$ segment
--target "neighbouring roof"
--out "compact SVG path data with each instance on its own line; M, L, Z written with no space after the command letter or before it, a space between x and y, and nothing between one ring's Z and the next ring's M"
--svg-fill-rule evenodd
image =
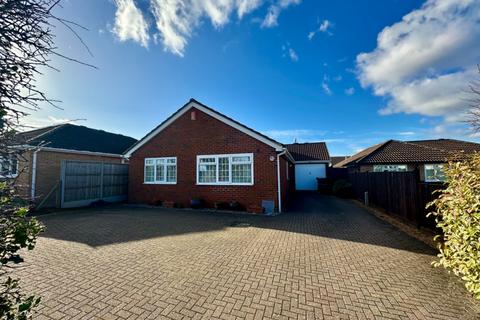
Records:
M115 154L121 154L138 140L127 136L121 135L77 125L69 124L60 124L62 125L51 126L39 129L18 133L16 137L17 143L22 145L39 146L50 148L73 150Z
M323 142L315 142L313 143L299 143L289 144L285 145L287 149L293 157L295 161L330 161L330 158L326 144Z
M339 163L334 167L344 167L359 164L409 163L445 162L452 158L461 159L466 155L476 152L480 152L480 144L471 142L449 139L438 139L435 140L401 141L393 140L389 140L366 149Z
M284 145L269 137L255 130L250 128L227 116L211 108L192 98L183 106L136 143L126 150L124 154L128 157L139 148L160 132L183 114L192 108L195 108L241 131L268 145L274 147L278 151L283 150Z
M345 160L349 158L351 156L331 156L330 159L331 165L333 166L340 162Z

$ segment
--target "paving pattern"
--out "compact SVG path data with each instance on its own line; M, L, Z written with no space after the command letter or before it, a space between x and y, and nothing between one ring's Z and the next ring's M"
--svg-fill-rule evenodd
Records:
M47 227L34 251L26 254L26 263L16 271L22 278L24 289L43 297L35 319L463 319L480 319L480 306L466 292L456 278L439 269L429 266L435 255L433 250L361 209L351 202L317 195L303 195L290 213L272 217L224 214L170 209L118 207L72 211L40 217ZM231 226L240 221L249 225Z

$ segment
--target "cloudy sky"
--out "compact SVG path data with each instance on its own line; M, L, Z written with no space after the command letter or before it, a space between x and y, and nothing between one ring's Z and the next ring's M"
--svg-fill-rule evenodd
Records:
M480 62L480 0L383 1L244 0L65 0L55 14L79 23L89 29L78 31L93 54L88 52L70 31L58 25L55 29L57 47L64 54L95 65L96 69L56 59L51 63L62 71L45 70L38 83L52 98L61 100L61 110L46 106L24 119L27 124L36 127L72 120L79 124L140 138L192 97L282 142L326 141L332 154L350 154L378 142L389 139L410 140L441 137L476 140L462 123L462 116L469 107L468 84L480 78L476 65Z

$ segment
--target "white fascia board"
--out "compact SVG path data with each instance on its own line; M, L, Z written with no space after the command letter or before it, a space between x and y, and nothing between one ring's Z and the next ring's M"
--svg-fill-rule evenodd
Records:
M124 157L120 154L105 153L101 152L86 151L78 150L66 149L47 147L39 147L38 150L50 152L68 153L75 154L93 155L97 156L114 157L122 158Z
M192 101L187 104L181 109L173 116L156 129L143 138L143 139L123 156L130 157L133 153L175 121L187 111L193 107L234 128L272 147L277 151L283 151L283 146L268 139L251 130L250 130L215 112L199 104L194 101Z
M301 164L299 165L304 164L330 164L330 161L322 160L313 160L311 161L296 161L295 164Z

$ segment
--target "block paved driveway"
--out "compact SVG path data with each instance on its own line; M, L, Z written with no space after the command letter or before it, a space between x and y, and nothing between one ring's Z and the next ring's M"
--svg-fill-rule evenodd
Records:
M443 270L431 268L430 263L434 258L434 251L348 201L325 196L303 195L293 212L275 217L267 217L210 213L196 211L149 208L116 207L72 211L40 217L48 229L39 240L37 249L26 255L26 264L15 272L21 275L24 289L44 297L36 318L41 319L329 319L479 319L480 306L471 299L458 281ZM250 223L250 227L231 227L235 221Z

